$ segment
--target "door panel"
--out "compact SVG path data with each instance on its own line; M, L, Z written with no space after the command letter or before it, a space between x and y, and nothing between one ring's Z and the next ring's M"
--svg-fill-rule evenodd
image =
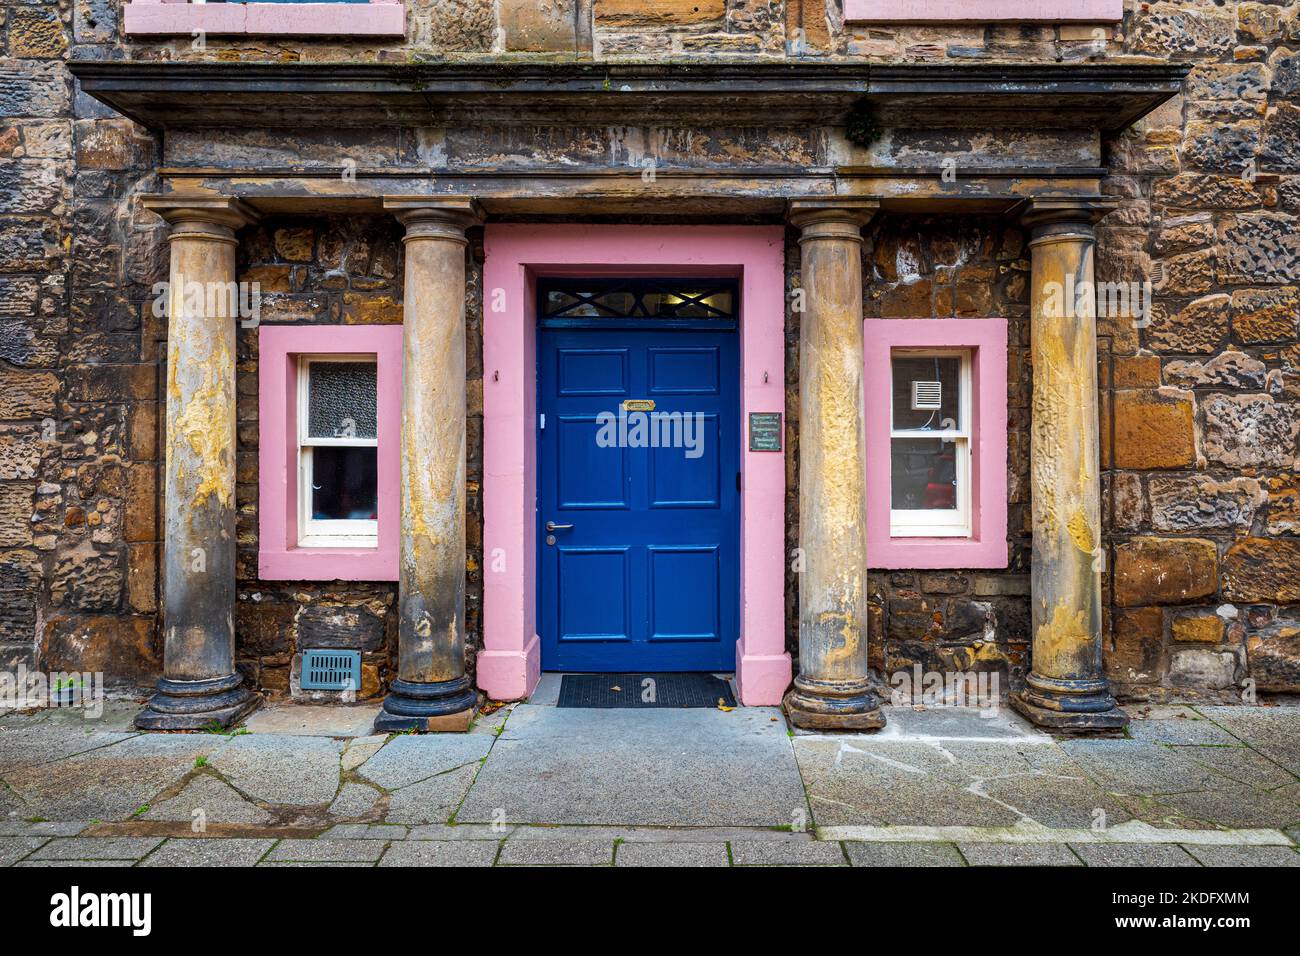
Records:
M539 330L538 373L539 411L545 423L538 431L539 622L544 670L732 670L738 633L739 495L736 486L740 447L737 333L733 330L543 328ZM625 400L654 401L653 415L638 429L629 411L620 426L615 422ZM562 526L547 532L547 521Z

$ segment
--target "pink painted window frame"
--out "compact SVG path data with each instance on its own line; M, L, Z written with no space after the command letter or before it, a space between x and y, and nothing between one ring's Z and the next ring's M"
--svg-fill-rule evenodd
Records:
M1052 23L1069 22L1117 22L1123 19L1123 0L991 0L844 0L844 17L846 22L1010 22L1014 21Z
M264 580L301 580L396 581L398 577L402 357L402 325L359 326L260 326L259 331L259 537L258 576ZM374 354L377 362L378 510L378 546L370 548L298 547L298 395L297 366L299 355Z
M744 423L751 412L784 412L784 228L779 226L660 226L487 224L484 231L484 414L484 647L477 659L477 684L495 699L523 699L533 691L541 674L540 643L536 626L536 324L535 279L538 275L589 274L650 275L735 273L742 283L740 412ZM785 650L784 577L785 452L748 452L747 427L741 429L741 607L735 671L742 704L778 705L792 677L791 657Z
M864 323L868 566L875 569L909 569L1005 568L1008 564L1007 525L1007 375L1008 321L1002 318L926 319L868 319ZM971 349L971 447L973 451L971 501L972 533L966 537L891 537L890 529L891 475L890 471L891 351L903 348Z
M124 32L128 35L191 35L195 30L208 34L358 36L382 36L405 37L405 8L402 0L371 0L367 3L190 3L185 0L132 0L124 6Z

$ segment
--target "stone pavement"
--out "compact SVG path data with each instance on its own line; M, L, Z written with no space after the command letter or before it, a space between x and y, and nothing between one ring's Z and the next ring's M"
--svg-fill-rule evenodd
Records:
M262 709L234 734L145 735L129 729L136 701L108 702L98 720L69 709L0 714L0 866L412 866L471 865L760 866L1017 865L1300 866L1300 707L1136 707L1127 737L1058 739L1038 732L1005 708L990 720L971 710L890 708L888 727L877 735L823 736L790 732L777 709L618 711L558 710L546 681L533 700L480 716L469 734L370 736L375 707L280 704Z

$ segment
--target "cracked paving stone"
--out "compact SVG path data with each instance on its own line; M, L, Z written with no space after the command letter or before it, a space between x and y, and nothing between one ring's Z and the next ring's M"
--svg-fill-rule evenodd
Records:
M387 790L396 790L425 779L481 760L492 747L493 738L466 734L432 734L428 735L398 735L358 768L358 774Z
M1293 802L1228 782L1225 786L1211 790L1177 794L1158 795L1152 798L1156 807L1171 810L1178 816L1219 826L1233 828L1274 828L1281 829L1300 823L1300 807Z
M382 824L339 824L318 835L317 839L349 840L354 839L361 839L391 841L397 841L406 840L409 832L407 826Z
M622 867L725 867L730 866L726 843L702 843L670 842L650 843L626 842L619 845L615 858L615 865Z
M1291 867L1300 866L1300 855L1294 848L1278 846L1206 846L1187 845L1183 847L1206 867L1275 867L1282 866Z
M227 740L207 735L139 735L100 749L65 759L52 766L28 767L7 775L7 781L37 815L51 819L125 820L188 773L199 755L210 756L220 752Z
M732 862L738 866L847 866L847 861L838 842L791 841L731 841Z
M288 839L280 842L267 858L267 862L321 862L336 863L377 861L384 852L384 843L380 841L362 840L328 840Z
M493 866L500 844L496 841L458 840L454 841L426 841L408 842L392 845L379 862L380 867L458 867L462 866L479 867Z
M596 866L611 865L614 853L614 841L598 840L555 840L522 838L507 841L503 847L498 861L500 865L541 866Z
M348 782L343 787L329 808L328 813L335 818L353 819L365 816L370 813L381 796L380 792L371 787L359 784Z
M964 867L968 865L952 844L920 842L915 843L895 842L884 842L874 843L846 841L844 845L850 861L854 867Z
M1196 867L1200 864L1178 845L1141 844L1069 844L1089 867Z
M273 821L273 816L242 797L239 793L214 775L202 774L189 781L178 795L151 806L141 819L148 820L189 822L196 819L195 811L202 811L204 822L208 824L220 823L233 824L266 824Z
M1210 720L1184 717L1163 719L1133 719L1128 728L1132 739L1144 742L1183 745L1240 745L1238 739Z
M177 866L182 867L234 866L252 866L259 861L276 841L269 839L217 838L200 838L196 839L171 839L142 860L139 865L143 867Z
M254 734L235 737L210 763L241 792L262 803L298 806L329 804L333 801L339 788L341 742L327 738Z
M341 758L341 767L344 772L353 771L371 758L382 748L387 740L387 735L373 735L354 739L347 742Z
M956 846L971 866L1083 866L1066 844L960 843Z
M5 837L0 839L0 867L9 866L31 853L47 842L48 838L32 837Z
M76 837L52 839L33 854L32 859L68 861L75 860L137 860L155 848L164 840L160 837L113 837L103 838Z
M475 763L413 784L391 793L385 820L390 823L416 824L446 823L464 798L475 778L479 765Z
M926 742L855 739L795 738L795 749L818 825L932 825L1009 826L1027 818L1047 826L1089 826L1098 807L1116 821L1128 815L1052 743L1001 743L961 741Z

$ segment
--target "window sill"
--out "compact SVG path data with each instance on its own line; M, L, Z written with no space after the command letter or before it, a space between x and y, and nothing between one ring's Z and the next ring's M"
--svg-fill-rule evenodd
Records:
M240 3L196 4L155 0L136 0L124 6L124 32L128 35L192 35L195 31L210 34L363 36L384 36L403 37L405 33L405 8L402 2L338 3Z
M384 550L377 547L322 547L318 548L296 548L279 551L263 549L258 554L258 574L260 579L266 581L296 580L301 581L396 581L398 577L397 555L395 549Z
M946 21L982 22L1116 22L1123 19L1123 0L1039 0L1031 3L1024 0L844 0L844 18L846 22L878 22L920 23Z

